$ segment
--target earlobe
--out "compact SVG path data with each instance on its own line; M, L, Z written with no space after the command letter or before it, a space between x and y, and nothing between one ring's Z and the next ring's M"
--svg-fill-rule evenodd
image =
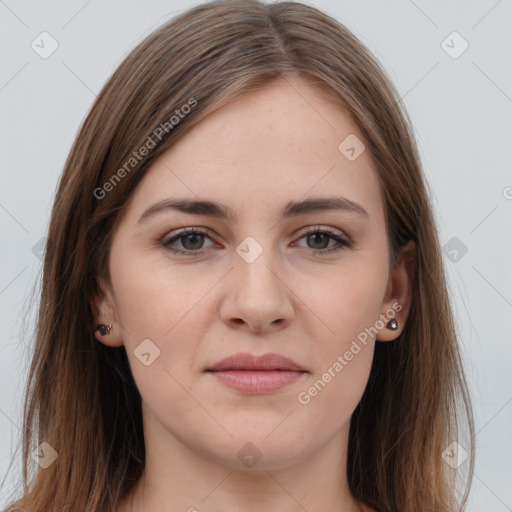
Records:
M98 279L98 284L96 292L91 299L91 304L94 317L94 324L91 328L91 332L93 332L96 339L107 346L116 347L123 345L123 339L120 325L118 321L113 299L112 294L109 288L102 279Z
M98 323L94 328L94 334L97 340L105 345L113 347L118 347L123 345L123 339L119 330L121 329L116 329L115 325Z
M415 272L416 245L412 239L401 247L399 260L388 282L382 308L382 314L385 318L383 328L379 330L376 336L377 341L383 342L396 340L402 332L410 309L412 292L411 294L411 288Z

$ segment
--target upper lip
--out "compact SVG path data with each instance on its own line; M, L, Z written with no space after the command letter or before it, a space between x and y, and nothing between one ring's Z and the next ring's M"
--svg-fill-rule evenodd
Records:
M254 370L267 371L276 370L299 371L307 371L296 362L286 357L276 353L268 353L260 356L256 356L249 353L237 353L219 361L212 366L207 368L206 371L248 370Z

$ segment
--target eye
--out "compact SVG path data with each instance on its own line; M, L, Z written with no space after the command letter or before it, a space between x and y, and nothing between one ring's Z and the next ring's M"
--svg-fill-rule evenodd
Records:
M172 252L176 254L191 256L199 254L204 250L203 246L205 239L212 240L209 235L211 231L207 229L191 228L185 228L162 240L161 245ZM306 242L314 254L321 255L337 252L350 247L354 244L351 240L342 237L337 233L327 228L313 227L305 231L298 240L306 239ZM183 249L176 247L177 242L182 245ZM330 241L337 242L329 248ZM314 244L313 248L308 244Z
M344 249L349 248L353 245L353 242L347 238L341 237L338 233L326 228L322 228L317 226L317 227L308 228L305 233L301 236L299 240L306 239L306 244L313 244L313 247L309 246L315 254L320 255L337 252ZM338 242L329 248L328 247L330 241Z
M165 239L161 242L164 247L177 254L195 255L201 252L202 246L205 238L211 238L208 236L209 230L201 230L197 228L186 228L181 230L170 237ZM177 248L174 246L176 242L180 242L185 249L185 250Z

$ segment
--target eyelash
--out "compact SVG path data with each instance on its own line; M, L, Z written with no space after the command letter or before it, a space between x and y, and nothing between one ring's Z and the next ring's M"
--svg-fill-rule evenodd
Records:
M326 228L312 227L314 228L308 228L301 236L299 240L307 236L318 234L324 234L338 242L338 247L327 249L310 249L314 254L322 256L325 255L338 252L352 247L353 243L351 240L342 238L336 233ZM202 249L195 251L186 251L172 247L171 245L175 242L191 234L206 235L209 239L210 230L203 230L196 228L185 228L172 236L161 241L161 245L168 250L176 254L190 256L194 256L201 253Z

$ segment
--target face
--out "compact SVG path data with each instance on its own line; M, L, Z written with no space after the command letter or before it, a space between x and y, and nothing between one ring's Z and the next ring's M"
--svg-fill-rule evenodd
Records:
M113 236L109 263L112 285L98 301L98 320L115 325L111 335L98 338L110 346L124 344L143 403L144 427L160 440L239 470L258 458L258 468L281 468L327 450L338 455L346 444L350 419L368 381L376 338L383 342L394 339L401 333L384 327L393 316L402 326L407 308L407 278L402 269L388 274L388 246L383 204L378 179L370 154L353 143L367 143L343 110L328 101L320 91L299 80L271 84L225 106L204 119L153 164L132 195L126 213ZM247 356L228 361L222 370L216 363L241 352ZM215 202L217 208L195 206L183 202ZM325 198L338 199L337 203L318 208ZM271 353L266 362L250 359ZM170 201L183 201L181 208L171 206Z

